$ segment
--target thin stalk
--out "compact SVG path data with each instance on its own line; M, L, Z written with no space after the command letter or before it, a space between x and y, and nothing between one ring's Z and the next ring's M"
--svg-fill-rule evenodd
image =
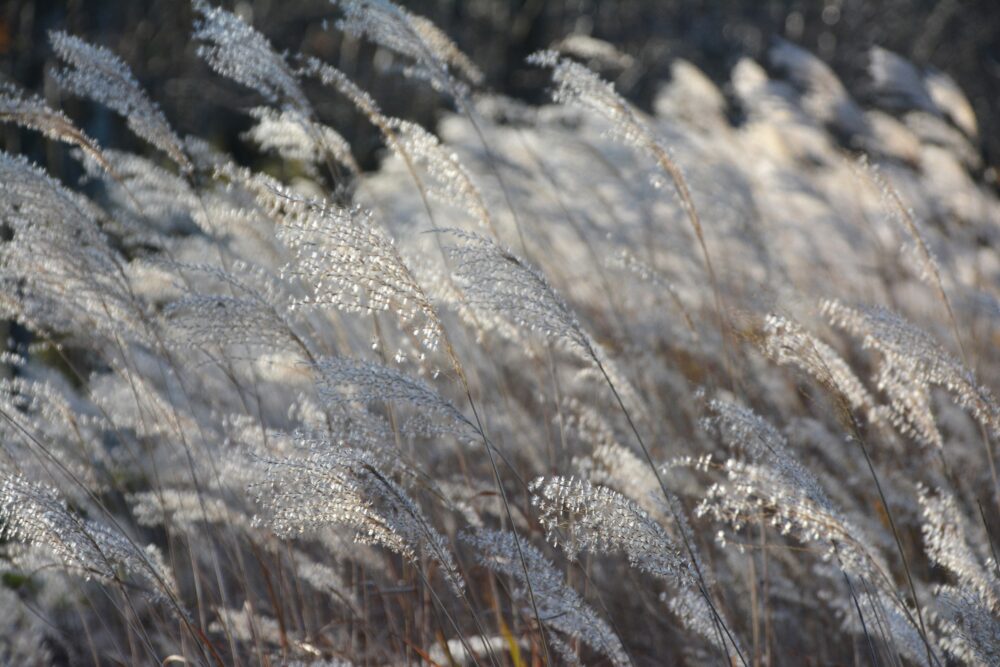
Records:
M632 431L648 464L652 470L665 497L667 505L675 522L678 526L683 544L697 576L697 585L701 594L705 598L713 617L713 621L719 624L732 645L744 667L750 667L708 593L708 587L700 567L693 547L690 543L676 510L671 502L672 496L668 490L665 483L628 410L595 351L588 345L588 352L610 388ZM729 658L729 652L726 643L722 641L722 647Z
M848 588L857 613L859 618L869 651L873 666L878 667L879 663L875 649L863 614L854 588L847 573L844 569L834 542L834 549L841 567L841 572Z
M866 447L862 439L855 437L854 439L862 450L867 466L875 483L878 494L885 510L896 545L902 561L909 590L912 596L919 624L921 638L927 651L928 664L940 664L930 645L919 601L913 581L911 572L893 515Z

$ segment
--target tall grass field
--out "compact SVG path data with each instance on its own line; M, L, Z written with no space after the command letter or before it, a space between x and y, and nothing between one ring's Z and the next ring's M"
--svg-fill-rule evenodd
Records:
M324 29L375 49L380 76L435 92L447 110L433 128L391 115L348 75L313 55L274 48L267 29L202 0L189 38L211 71L248 100L241 162L205 137L181 135L125 60L94 38L54 28L42 48L60 62L37 93L11 81L0 85L0 122L65 153L83 178L55 176L17 152L0 152L0 314L8 334L0 365L0 665L409 666L673 665L766 666L1000 666L1000 400L1000 200L981 158L976 114L952 78L875 47L861 91L845 85L820 58L789 42L775 40L760 63L743 57L721 84L680 59L644 111L618 92L613 80L630 59L609 43L576 35L525 63L544 83L548 103L531 106L487 87L479 67L430 21L386 0L338 0ZM74 98L99 108L139 140L137 153L94 139L63 107ZM361 168L356 150L322 110L344 108L381 138L377 169Z

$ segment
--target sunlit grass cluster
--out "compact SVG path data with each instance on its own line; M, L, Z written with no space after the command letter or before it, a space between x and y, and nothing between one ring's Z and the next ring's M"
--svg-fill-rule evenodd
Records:
M0 88L0 119L65 146L87 177L64 183L24 157L0 151L0 308L11 332L0 372L0 663L14 665L673 665L1000 665L1000 488L995 461L1000 405L993 393L1000 370L1000 198L982 182L975 114L953 81L876 48L864 91L849 91L822 61L790 43L776 42L764 63L740 59L723 91L690 63L677 61L648 114L618 94L611 80L627 57L595 39L569 39L525 64L548 73L552 104L535 108L487 89L477 66L431 22L385 0L344 0L331 5L331 29L376 46L386 76L434 89L449 112L431 129L392 116L339 70L306 54L276 52L265 33L226 10L196 0L192 40L214 73L256 94L244 141L259 151L267 172L246 166L198 136L180 136L122 59L83 36L52 32L54 90L110 108L147 148L139 155L100 145L58 106L11 83ZM382 135L380 168L364 173L347 141L316 109L347 105Z

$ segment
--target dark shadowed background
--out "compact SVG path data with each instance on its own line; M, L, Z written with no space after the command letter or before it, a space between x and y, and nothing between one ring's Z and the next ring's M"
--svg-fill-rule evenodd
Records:
M693 62L721 82L741 55L760 58L773 36L782 36L823 57L849 85L864 74L868 47L876 44L900 53L921 66L941 69L957 81L976 109L986 166L1000 164L1000 12L996 0L714 0L404 0L403 4L433 20L459 44L486 73L488 88L530 100L542 100L545 74L524 66L524 57L571 34L585 34L611 42L635 60L627 70L604 72L629 98L647 107L658 85L669 76L670 60L680 56ZM75 99L60 100L44 74L52 59L46 32L61 28L120 53L180 132L208 137L240 155L239 133L250 125L240 110L261 103L255 95L209 72L197 56L190 39L192 12L188 3L177 0L71 0L67 2L4 0L0 9L0 74L44 95L67 110L94 137L113 146L128 147L134 141L108 112ZM248 19L280 48L319 56L344 70L381 102L388 113L432 124L441 100L424 86L378 70L388 62L368 45L342 39L334 24L338 10L327 0L243 0L221 3ZM324 118L351 140L362 163L371 167L378 140L345 102L325 93L313 97ZM22 143L39 139L5 126L0 132L7 150L29 152L58 171L56 149ZM731 114L738 120L741 111L734 104Z

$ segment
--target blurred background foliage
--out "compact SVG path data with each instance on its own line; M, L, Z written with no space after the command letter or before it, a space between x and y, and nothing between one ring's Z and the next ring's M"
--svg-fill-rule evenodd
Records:
M986 179L996 182L996 165L1000 164L1000 4L992 0L402 0L402 4L436 22L484 70L488 88L530 101L543 100L546 73L524 66L525 56L576 33L608 41L630 57L626 63L601 73L641 107L648 107L658 87L668 78L671 60L680 57L690 60L718 82L725 82L734 63L743 55L760 60L776 35L791 40L825 59L856 95L863 82L868 48L876 44L905 56L921 67L937 68L952 76L969 97L978 116ZM68 111L93 137L110 146L136 148L134 140L108 111L76 99L61 100L45 74L53 59L46 32L61 28L120 53L181 134L191 133L210 139L246 162L254 162L238 135L251 125L243 111L262 102L250 92L212 74L196 55L190 36L193 17L189 3L173 0L71 0L64 2L4 0L0 9L0 75L38 92ZM326 0L242 0L224 3L266 34L279 49L306 52L338 66L378 99L388 113L432 125L443 101L424 85L385 72L393 66L390 55L343 36L334 27L337 10ZM323 118L353 142L358 159L367 167L375 166L379 141L369 125L346 102L330 94L316 94L313 99ZM8 126L0 128L6 150L29 153L55 172L73 168L58 148ZM731 101L731 116L738 123L741 109Z

